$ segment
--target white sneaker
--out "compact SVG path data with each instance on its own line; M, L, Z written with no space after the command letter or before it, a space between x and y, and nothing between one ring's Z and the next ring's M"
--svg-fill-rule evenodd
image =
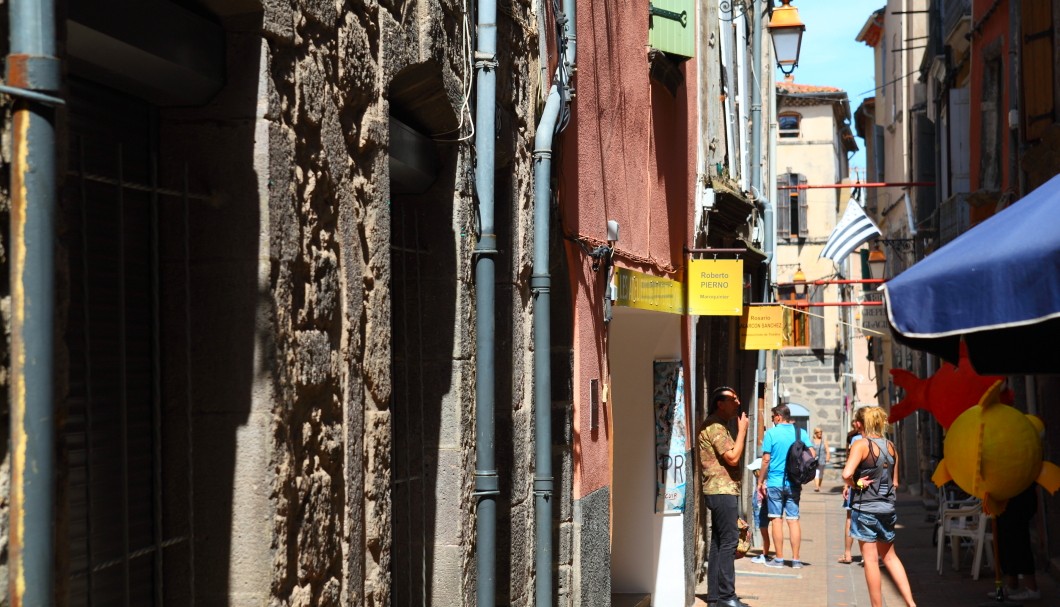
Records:
M1028 588L1021 588L1008 594L1007 598L1014 601L1029 600L1037 600L1041 598L1041 593L1037 590L1032 590Z
M750 559L750 563L761 564L767 564L767 557L763 554L759 555L754 557Z

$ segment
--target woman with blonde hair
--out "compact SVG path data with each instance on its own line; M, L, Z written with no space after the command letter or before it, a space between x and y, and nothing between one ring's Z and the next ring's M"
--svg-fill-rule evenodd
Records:
M818 464L814 481L815 486L814 491L819 493L822 483L824 470L829 458L827 441L823 437L823 432L821 427L815 427L813 431L812 440L812 446L815 451Z
M858 540L863 559L866 582L872 607L882 607L882 585L879 564L882 559L907 607L915 607L906 571L893 546L896 525L895 494L899 481L897 454L893 443L883 437L887 422L887 414L881 407L865 407L862 417L864 425L863 437L852 445L842 476L851 493L851 536Z

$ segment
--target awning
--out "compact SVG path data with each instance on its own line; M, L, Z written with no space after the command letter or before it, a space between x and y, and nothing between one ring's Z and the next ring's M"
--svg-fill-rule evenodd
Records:
M1060 176L1055 176L1035 191L971 229L884 285L889 321L899 341L917 349L932 352L955 364L958 360L960 339L965 339L973 366L980 374L1060 373L1060 254Z

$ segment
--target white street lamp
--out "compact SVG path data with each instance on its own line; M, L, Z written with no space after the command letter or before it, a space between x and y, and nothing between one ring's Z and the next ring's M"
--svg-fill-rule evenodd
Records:
M773 43L775 56L779 67L785 75L790 75L797 66L801 48L801 42L805 26L799 18L798 9L789 5L791 0L782 0L783 6L774 9L768 26Z
M877 246L869 252L868 261L872 278L877 279L885 279L884 275L886 266L887 258L885 253Z

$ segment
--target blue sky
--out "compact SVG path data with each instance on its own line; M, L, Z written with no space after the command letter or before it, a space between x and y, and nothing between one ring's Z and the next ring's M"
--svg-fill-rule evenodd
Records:
M872 48L854 39L872 13L885 5L884 0L793 0L792 5L798 8L800 18L806 26L798 66L794 71L795 81L802 84L837 87L847 92L853 113L865 98L873 96L874 81ZM851 161L851 167L865 168L864 150L859 150ZM781 80L784 76L777 70L777 80ZM859 137L858 146L863 148L863 142Z

